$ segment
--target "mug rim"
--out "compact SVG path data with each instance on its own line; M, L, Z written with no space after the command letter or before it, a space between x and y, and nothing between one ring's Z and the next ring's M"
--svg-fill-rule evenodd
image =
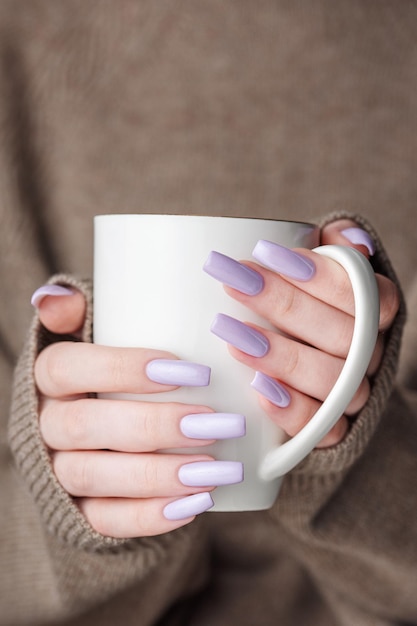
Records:
M150 218L148 217L162 218L169 217L178 218L215 219L224 219L248 221L258 221L278 223L296 224L302 226L314 228L319 228L318 224L301 220L285 219L278 219L257 217L220 215L202 215L188 214L152 213L107 213L105 214L98 214L94 216L94 220L98 219L120 217L139 218L143 217Z

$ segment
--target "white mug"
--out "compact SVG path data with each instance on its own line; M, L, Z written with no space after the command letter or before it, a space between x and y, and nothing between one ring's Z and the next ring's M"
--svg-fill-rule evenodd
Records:
M94 342L108 346L153 348L171 352L181 359L206 365L211 368L211 381L208 387L184 387L165 393L134 396L137 400L168 401L207 405L216 411L243 414L246 418L246 436L220 441L198 450L211 454L218 460L243 462L245 479L239 484L218 487L213 491L214 511L259 510L269 508L276 499L283 476L309 454L345 411L366 372L374 348L378 330L379 298L373 270L363 255L349 247L335 246L316 247L319 242L319 228L315 225L296 222L241 218L161 215L105 215L95 217L94 270ZM270 240L287 247L305 247L332 258L344 267L351 280L355 301L355 324L352 342L344 367L330 394L310 421L297 435L287 441L283 432L261 410L256 393L250 385L254 372L231 357L224 342L209 332L215 314L220 313L271 328L264 320L227 295L221 285L201 270L209 254L213 250L238 260L251 258L251 253L259 239ZM189 448L180 451L191 453L197 449Z

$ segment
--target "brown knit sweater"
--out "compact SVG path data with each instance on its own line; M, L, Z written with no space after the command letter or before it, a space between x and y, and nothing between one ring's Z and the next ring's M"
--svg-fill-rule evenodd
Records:
M0 5L0 303L0 488L0 626L67 624L76 626L130 624L170 626L382 626L417 623L417 305L417 286L413 286L417 256L415 215L417 156L417 2L304 0L165 0L1 0ZM271 511L236 514L206 513L186 527L159 537L117 541L94 532L55 479L39 433L33 366L38 351L56 338L42 328L28 305L31 293L48 279L83 289L90 306L82 340L91 340L92 218L93 214L142 211L309 219L326 214L325 221L352 213L376 240L375 269L398 281L411 304L401 361L398 357L405 318L404 303L387 338L383 362L373 382L371 397L343 442L333 448L316 450L286 477L280 495Z

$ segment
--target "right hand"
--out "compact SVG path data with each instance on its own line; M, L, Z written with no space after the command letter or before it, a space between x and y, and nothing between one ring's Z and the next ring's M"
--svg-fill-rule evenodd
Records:
M104 535L121 538L156 535L170 531L192 521L194 517L212 506L211 491L219 484L229 484L242 480L240 464L218 462L204 452L204 446L225 434L225 420L230 422L233 432L225 436L236 436L236 429L242 428L242 416L222 416L218 419L209 407L174 403L95 398L94 393L125 393L146 394L174 390L175 386L151 381L146 372L146 364L157 359L177 359L172 354L141 348L114 348L79 342L63 341L49 346L40 353L35 364L35 378L40 394L40 431L50 451L53 469L62 487L72 496L93 528ZM75 291L72 296L44 296L38 305L40 322L52 332L76 334L83 325L85 317L85 302L81 293ZM206 433L197 438L184 435L184 416L197 415L197 422L206 424ZM197 447L202 447L202 454L177 454L157 452L171 448ZM214 418L207 429L207 415Z

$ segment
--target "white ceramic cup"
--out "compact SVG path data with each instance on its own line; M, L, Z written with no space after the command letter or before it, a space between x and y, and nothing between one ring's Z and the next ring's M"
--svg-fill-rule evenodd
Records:
M362 254L346 246L319 246L319 228L314 225L295 222L240 218L160 215L107 215L95 217L94 290L94 342L103 345L125 347L145 347L169 351L181 359L211 366L211 381L208 387L184 387L166 393L135 396L137 400L160 402L172 401L206 405L219 412L242 413L246 418L246 436L221 441L197 451L210 453L218 460L241 461L244 465L244 481L236 485L217 487L213 493L216 511L258 510L269 508L277 497L282 478L311 451L343 414L365 374L373 351L378 331L379 299L373 269ZM286 441L285 435L261 410L256 393L250 385L254 372L231 357L225 343L209 331L216 313L224 313L238 319L271 328L264 320L228 296L221 285L202 270L209 253L214 250L238 260L250 259L252 250L261 238L289 247L307 247L336 260L346 269L352 284L355 300L355 325L351 347L343 370L328 397L307 425L294 437ZM194 452L192 447L181 452Z

